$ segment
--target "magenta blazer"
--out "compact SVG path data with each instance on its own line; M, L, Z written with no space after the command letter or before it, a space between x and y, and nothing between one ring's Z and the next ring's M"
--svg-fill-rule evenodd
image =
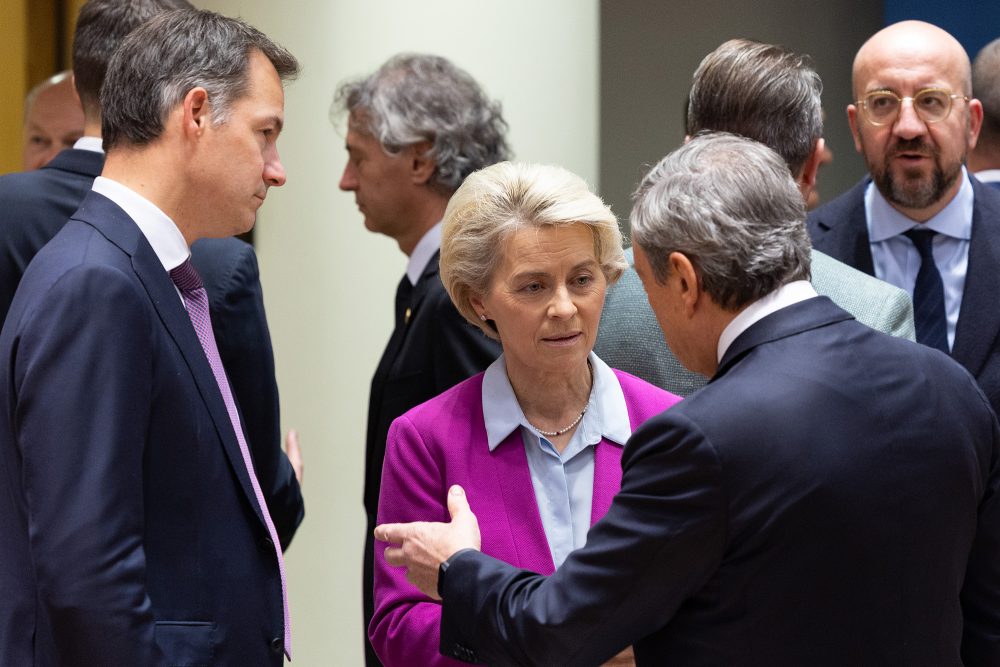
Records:
M480 525L482 552L513 565L547 575L555 570L536 502L520 429L515 430L493 452L489 451L482 407L482 372L400 416L390 426L382 477L377 522L450 521L445 499L449 486L462 484ZM378 655L387 667L410 665L464 665L439 653L440 605L406 581L404 569L390 566L384 560L385 542L376 542L374 558L374 615L367 632ZM605 439L596 445L591 525L605 515L621 484L621 446ZM623 391L632 431L649 418L677 403L680 398L622 371L613 370Z

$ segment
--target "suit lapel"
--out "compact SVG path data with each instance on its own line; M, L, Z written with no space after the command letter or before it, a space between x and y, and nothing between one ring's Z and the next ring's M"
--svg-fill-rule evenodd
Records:
M814 213L810 226L816 248L840 261L868 274L874 276L874 267L871 251L864 202L865 191L870 181L866 178L842 196Z
M78 149L67 149L62 151L41 169L54 169L78 174L93 179L100 175L104 162L104 155L98 152Z
M255 513L263 524L263 515L256 499L235 433L219 389L193 326L169 276L156 256L154 251L133 221L115 204L101 195L91 192L74 217L98 229L103 235L129 255L136 275L146 291L161 321L175 343L189 369L214 424L217 433L232 467Z
M1000 293L1000 194L972 178L974 193L974 208L966 278L952 356L974 375L978 375L992 350L1000 328L1000 310L997 306L997 300Z
M755 347L812 329L854 318L850 314L834 304L828 297L820 296L796 303L774 312L755 323L737 337L729 347L723 357L715 374L708 382L713 382L723 375L745 355Z
M500 489L511 530L513 546L521 566L545 574L551 574L555 569L539 512L520 430L516 429L490 453L494 468L495 478ZM523 530L513 530L516 524L523 525Z

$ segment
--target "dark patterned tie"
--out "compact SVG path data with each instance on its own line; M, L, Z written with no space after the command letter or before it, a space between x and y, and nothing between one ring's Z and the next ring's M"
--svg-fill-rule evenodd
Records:
M284 652L291 660L291 634L285 570L280 543L255 473L228 380L219 355L211 323L207 294L200 276L189 259L168 273L181 293L190 319L209 363L221 393L260 509L276 553L281 581L284 617Z
M404 275L397 287L395 302L395 327L399 328L408 323L411 315L410 306L410 302L413 290L413 286L407 275Z
M921 264L916 279L913 295L917 342L949 353L943 282L932 253L934 231L914 228L904 233L913 243L921 257Z

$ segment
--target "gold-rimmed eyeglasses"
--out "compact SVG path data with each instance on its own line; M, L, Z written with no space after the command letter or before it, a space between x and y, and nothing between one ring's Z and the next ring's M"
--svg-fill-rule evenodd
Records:
M918 91L915 95L902 97L888 90L877 90L869 93L854 103L862 109L865 119L873 125L880 126L894 123L904 102L909 100L917 116L925 123L933 123L941 121L948 117L955 99L970 100L969 96L951 93L949 90L929 88Z

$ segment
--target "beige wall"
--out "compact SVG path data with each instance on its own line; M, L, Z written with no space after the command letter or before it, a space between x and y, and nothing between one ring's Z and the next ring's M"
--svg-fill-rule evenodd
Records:
M393 241L367 232L349 194L336 190L345 159L342 129L330 126L328 110L337 81L369 72L396 51L432 51L454 59L503 102L513 148L520 159L563 164L593 182L597 175L598 99L597 0L508 1L503 3L433 0L418 3L399 0L301 0L292 4L251 0L199 0L198 6L245 18L291 49L303 63L303 75L286 90L286 129L278 143L288 175L288 185L272 191L257 223L257 243L282 395L282 422L300 428L306 459L306 519L289 552L296 666L361 664L360 576L364 519L361 502L364 441L369 381L391 329L393 294L406 262Z

